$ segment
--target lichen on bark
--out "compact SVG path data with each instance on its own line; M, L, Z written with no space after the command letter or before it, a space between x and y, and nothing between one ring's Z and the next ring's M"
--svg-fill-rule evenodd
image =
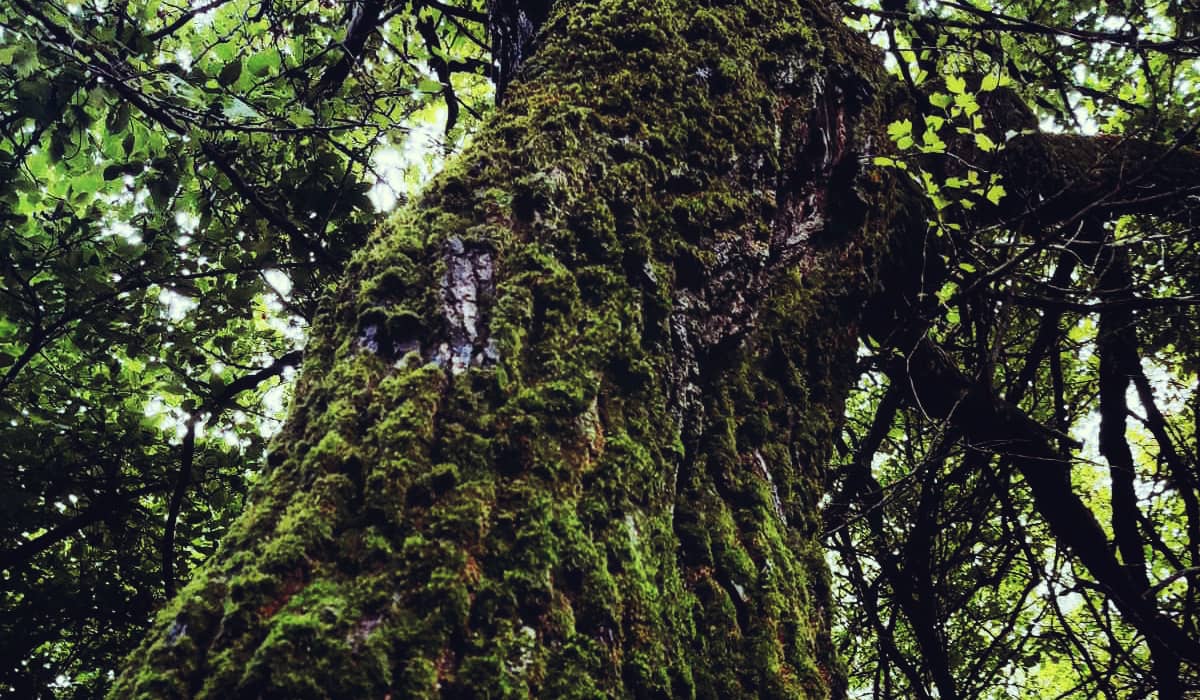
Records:
M824 697L842 694L842 676L829 641L827 572L817 538L822 472L852 374L859 303L873 283L871 254L885 224L867 215L887 195L859 171L878 133L875 57L821 7L782 0L755 2L584 0L556 4L534 54L473 147L435 181L417 204L374 234L315 323L290 420L275 446L269 476L218 552L166 609L113 691L113 697Z

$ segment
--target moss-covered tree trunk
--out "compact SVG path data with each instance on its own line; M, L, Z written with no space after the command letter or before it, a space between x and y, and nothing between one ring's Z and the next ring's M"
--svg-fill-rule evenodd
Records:
M264 484L217 554L169 605L119 681L113 697L293 698L544 697L824 697L842 694L841 672L829 643L828 575L817 539L822 470L853 371L859 309L870 284L881 194L860 168L877 130L875 57L820 5L801 1L584 0L558 3L543 28L538 49L473 147L416 204L360 252L313 330L297 397Z

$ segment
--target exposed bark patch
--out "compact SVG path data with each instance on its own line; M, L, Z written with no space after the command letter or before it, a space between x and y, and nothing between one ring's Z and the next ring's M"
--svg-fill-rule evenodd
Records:
M297 570L285 579L278 596L259 607L258 614L265 619L271 618L289 602L305 585L305 577L303 571Z
M700 370L697 347L693 338L695 334L690 327L691 301L684 296L677 301L677 308L670 318L672 347L671 360L665 370L667 384L671 392L669 404L672 417L681 428L685 442L692 443L704 429L701 403L702 391L698 381Z
M445 340L439 345L434 355L434 361L443 366L448 366L453 374L460 374L469 366L495 362L497 358L495 346L486 332L485 305L490 302L494 291L494 277L493 256L491 251L477 244L465 244L461 238L454 236L445 243L445 257L446 269L440 283L442 305L446 326Z
M787 525L787 520L777 486L768 467L767 460L760 451L756 450L753 454L753 464L756 470L764 479L767 483L771 498L771 502L773 510L776 515L785 526Z
M354 651L358 651L373 631L383 623L383 615L376 615L361 620L352 628L351 632L347 634L346 641Z
M187 637L188 625L180 619L176 619L172 623L166 634L166 644L173 645L179 643L183 637Z

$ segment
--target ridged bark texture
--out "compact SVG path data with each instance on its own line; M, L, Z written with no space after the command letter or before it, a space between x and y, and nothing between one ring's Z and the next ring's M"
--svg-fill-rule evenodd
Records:
M359 254L312 332L297 397L263 485L223 546L163 612L112 697L289 698L573 697L820 698L842 694L842 675L830 643L828 574L817 538L823 469L854 368L859 303L871 287L885 194L861 168L880 119L872 97L877 58L822 9L790 1L594 0L558 4L503 106L464 156Z

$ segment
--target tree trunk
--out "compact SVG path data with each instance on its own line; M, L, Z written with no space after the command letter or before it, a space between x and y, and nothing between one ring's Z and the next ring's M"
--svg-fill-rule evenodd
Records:
M855 369L858 316L872 285L889 193L860 169L880 125L878 58L823 7L785 0L722 4L692 0L559 2L500 111L412 209L374 235L314 326L292 412L255 499L216 554L165 609L113 692L113 697L295 698L524 697L823 697L844 695L844 680L830 643L828 575L818 538L822 472Z

